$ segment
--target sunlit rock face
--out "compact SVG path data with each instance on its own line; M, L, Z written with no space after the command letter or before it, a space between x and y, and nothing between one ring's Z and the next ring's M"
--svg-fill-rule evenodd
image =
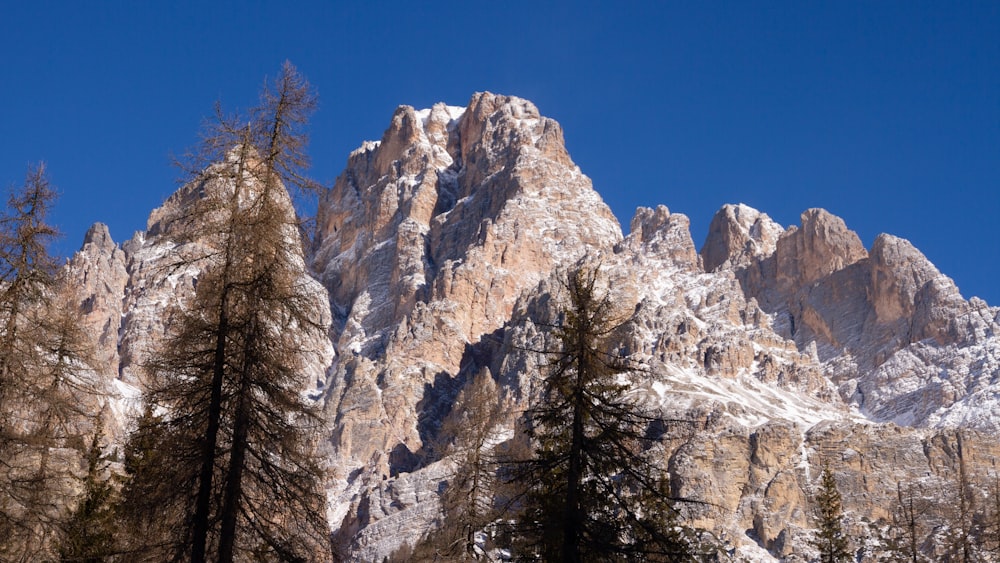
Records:
M104 224L95 224L87 233L82 247L66 264L64 272L76 285L80 299L80 310L86 331L92 342L103 377L111 385L109 430L117 434L116 439L124 439L120 433L133 426L128 418L141 410L141 395L148 383L146 369L155 355L164 336L180 310L188 305L204 263L190 260L192 256L204 255L208 234L199 235L202 225L190 221L190 206L207 194L233 188L225 180L200 178L181 188L150 214L146 230L137 233L122 245L115 244ZM312 359L302 374L302 390L317 397L327 384L326 375L333 360L333 345L325 338L307 338L301 343ZM326 289L308 273L302 245L293 244L291 262L300 265L299 281L311 295L310 316L323 325L331 323ZM291 199L282 188L273 193L289 213L294 213ZM286 235L298 242L300 234L290 223ZM228 165L220 162L213 167Z
M774 245L754 244L757 218L744 211L743 218L726 207L717 214L701 254L718 272L729 271L740 280L745 297L755 299L773 318L780 333L803 349L815 344L825 375L839 386L841 396L873 421L891 421L911 426L949 426L957 423L986 430L998 429L1000 406L993 398L1000 369L1000 340L996 338L998 310L978 299L964 300L953 282L934 267L915 247L907 241L887 234L878 235L869 251L865 251L857 235L847 229L843 221L821 210L810 210L802 214L802 224L781 233ZM751 247L765 250L752 253L745 250Z
M561 128L527 100L479 92L461 109L440 104L422 111L400 106L379 142L367 142L349 157L346 169L320 203L312 267L329 291L334 320L333 339L340 354L328 398L341 491L334 495L335 512L347 537L358 529L359 557L382 557L385 546L365 552L372 539L363 530L372 518L372 484L382 488L381 479L406 473L420 465L438 417L447 410L467 371L486 364L502 339L496 334L507 322L518 298L556 270L611 248L623 238L616 219L566 152ZM398 513L405 503L396 503L389 513Z
M336 323L333 338L342 354L338 386L331 390L330 407L337 420L335 445L354 464L366 464L380 452L417 452L422 446L418 404L427 401L426 390L454 379L473 348L506 322L518 297L556 269L615 244L622 238L616 219L566 153L560 127L526 100L483 93L474 95L465 109L438 105L422 111L400 106L379 143L367 143L350 156L347 167L320 205L313 267L330 293ZM379 469L387 473L396 471L387 465Z
M330 341L305 343L317 352L302 387L324 405L329 427L329 519L337 544L353 560L378 561L403 544L417 542L438 515L438 496L453 466L432 448L438 427L458 391L472 375L488 369L498 383L510 414L496 433L505 438L536 391L549 360L541 351L553 345L551 330L565 302L565 270L583 262L600 270L601 288L609 294L624 325L615 346L640 366L630 377L631 394L642 406L688 423L667 428L655 452L670 471L673 494L701 502L682 509L689 522L708 529L746 561L803 561L809 558L810 501L824 465L834 470L844 498L850 534L862 535L862 518L889 518L901 483L917 483L928 497L949 494L960 450L970 472L985 475L999 452L991 436L1000 426L1000 310L978 299L964 300L957 287L906 240L881 234L868 249L841 219L819 208L803 212L798 226L783 228L762 212L743 205L724 205L714 217L700 252L691 237L688 218L663 206L637 209L627 235L567 152L560 126L524 99L479 92L464 107L398 108L379 142L366 142L349 156L343 173L321 200L302 264L301 279L313 292L316 319L331 322ZM173 268L177 256L199 241L176 242L186 207L213 186L187 185L151 214L147 229L119 247L98 224L66 268L81 290L81 311L101 361L124 399L135 398L144 386L143 366L197 281L198 268Z
M98 222L87 231L81 248L69 261L65 270L76 290L86 335L90 337L98 364L105 374L112 375L116 373L119 363L118 336L123 309L122 297L128 278L125 253L114 243L106 225Z
M332 523L339 543L360 559L380 559L405 542L414 543L436 516L436 495L447 472L428 446L453 397L471 373L488 368L518 411L530 399L548 359L534 351L550 343L546 326L556 320L563 298L560 281L566 269L584 259L598 267L627 326L619 348L645 367L632 378L635 396L648 406L676 417L703 420L699 430L664 438L663 454L677 494L705 501L724 510L690 510L691 521L713 530L751 560L793 559L808 549L809 500L821 463L840 467L845 487L861 496L847 505L888 514L891 479L928 473L930 442L949 443L943 429L954 422L989 430L998 418L989 399L997 369L994 332L998 311L977 300L964 302L954 285L906 242L883 234L869 250L841 219L819 208L803 212L800 226L784 229L763 213L743 205L725 205L714 218L700 253L691 239L688 218L663 207L637 210L627 237L565 150L560 127L525 100L484 93L473 96L467 107L398 108L380 142L367 142L349 157L347 167L321 203L311 265L329 292L337 352L327 400L337 481L330 494ZM941 455L954 463L954 446Z

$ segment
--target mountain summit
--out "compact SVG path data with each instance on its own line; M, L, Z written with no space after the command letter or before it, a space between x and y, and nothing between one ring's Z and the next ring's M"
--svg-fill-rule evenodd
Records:
M637 209L628 236L566 150L561 127L524 99L477 92L464 108L439 104L424 111L401 105L379 141L366 142L349 156L344 170L320 201L315 229L304 246L301 280L312 288L316 318L331 322L330 341L305 343L316 352L302 389L322 404L329 426L328 514L337 544L354 560L378 561L433 527L450 461L435 448L437 432L460 390L481 372L491 375L509 412L496 431L499 439L510 438L548 360L535 351L559 312L559 279L581 261L596 265L628 329L620 351L643 367L627 380L635 397L673 419L695 421L687 433L663 435L663 453L673 495L700 501L683 514L747 561L797 560L810 550L810 498L824 466L837 470L850 531L864 534L865 520L890 519L900 483L919 483L927 490L946 490L957 463L985 473L1000 449L985 433L1000 430L1000 309L962 297L953 283L906 240L881 234L868 250L842 220L819 208L805 211L798 226L783 228L763 213L743 205L726 205L716 214L700 252L691 238L688 218L663 206ZM188 185L151 214L147 231L117 247L102 226L95 226L67 268L87 293L81 307L109 379L114 380L126 406L143 387L142 360L172 320L166 313L196 284L197 271L170 269L169 256L181 250L163 236L200 188ZM955 448L956 428L970 448Z

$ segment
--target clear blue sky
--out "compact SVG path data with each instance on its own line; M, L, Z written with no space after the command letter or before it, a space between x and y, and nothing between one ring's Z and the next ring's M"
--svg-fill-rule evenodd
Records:
M144 227L147 214L175 189L178 176L169 159L195 143L200 124L218 99L228 109L252 104L265 76L273 76L287 58L318 88L321 103L312 127L314 171L319 180L332 181L361 140L379 138L397 104L426 107L437 101L463 106L474 91L486 90L528 98L563 125L570 153L626 227L636 207L663 204L690 217L696 244L702 244L711 216L724 203L746 202L788 226L808 207L823 207L844 218L868 246L880 231L908 238L969 295L1000 303L1000 2L543 2L149 2L0 2L0 182L21 182L27 163L45 159L62 196L54 218L67 236L57 249L63 255L76 249L91 222L105 221L118 242Z

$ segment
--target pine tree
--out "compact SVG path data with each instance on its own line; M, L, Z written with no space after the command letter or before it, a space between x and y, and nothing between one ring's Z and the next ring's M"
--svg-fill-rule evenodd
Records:
M819 562L824 563L845 563L851 561L852 557L849 547L848 539L842 529L842 499L833 473L829 467L825 467L821 477L820 487L814 500L816 507L817 530L813 544L819 552Z
M580 268L569 273L564 284L569 303L552 329L557 346L544 351L550 358L540 395L529 408L526 433L535 452L531 459L513 464L510 472L515 481L526 484L515 532L519 558L572 562L598 560L625 561L693 561L693 547L677 526L673 504L669 496L666 473L648 456L650 443L646 430L657 418L643 411L629 396L623 378L633 367L612 350L620 329L610 297L598 288L598 269Z
M183 520L186 497L177 494L175 484L182 481L187 463L176 463L171 460L174 449L172 442L182 438L179 432L172 432L164 418L155 414L153 405L147 401L140 416L134 421L124 448L119 501L114 507L115 519L122 530L126 530L117 543L118 550L130 561L167 561L172 558L170 527Z
M302 343L324 341L327 327L317 322L310 286L304 282L298 219L286 188L304 183L301 171L306 162L304 126L315 102L310 86L287 62L277 80L262 93L261 104L250 112L249 120L220 118L204 143L206 159L216 161L191 181L199 197L169 232L185 248L184 265L200 269L194 297L175 311L175 318L159 351L147 366L153 378L145 400L163 410L163 418L146 421L168 471L139 471L127 491L147 491L170 511L159 534L165 538L170 557L192 561L266 559L293 561L330 557L321 488L323 474L317 453L318 408L302 397L303 370L318 351L305 348Z

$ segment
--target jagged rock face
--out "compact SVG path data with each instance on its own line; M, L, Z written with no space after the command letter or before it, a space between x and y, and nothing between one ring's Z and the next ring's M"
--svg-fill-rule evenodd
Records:
M357 552L371 555L371 536L362 524L384 490L418 463L435 424L447 409L466 372L484 363L498 341L494 333L508 321L517 299L556 269L618 243L622 237L618 222L565 151L561 128L526 100L483 93L474 95L465 109L439 105L420 111L400 106L379 143L366 143L349 157L347 168L320 204L313 267L329 290L335 321L333 338L340 353L328 399L340 486L333 491L334 517L343 537L352 538ZM408 519L407 503L395 503L394 517Z
M954 499L959 477L958 463L965 463L970 483L980 496L991 486L995 460L1000 451L993 436L965 430L958 435L953 431L922 432L891 425L876 425L868 423L823 422L806 428L778 420L750 428L716 417L694 432L680 433L668 450L674 494L705 503L688 505L683 509L693 522L716 530L720 536L738 546L741 538L751 537L771 555L750 560L809 561L811 533L815 521L811 499L815 496L822 468L829 467L834 473L844 501L845 530L851 538L871 537L873 530L871 523L884 528L898 512L901 498L912 496L927 515L920 525L926 532L947 524L957 508L946 499ZM740 552L753 553L747 546Z
M742 293L738 279L730 273L705 273L693 251L687 218L661 207L656 210L640 209L632 222L632 233L612 250L593 258L602 270L603 290L609 293L620 317L630 319L618 348L645 367L631 376L634 393L644 404L663 413L667 419L693 421L669 427L663 445L664 464L671 471L673 495L705 503L711 510L687 510L691 523L714 531L742 554L769 561L770 556L750 541L745 531L767 540L762 544L776 553L799 549L804 542L792 537L791 529L804 530L810 525L800 459L806 430L824 419L851 425L852 415L822 371L814 351L805 353L770 329L770 317ZM531 351L553 348L548 331L566 300L559 278L564 273L556 272L520 301L504 333L505 342L490 368L510 393L526 400L539 385L548 357Z
M456 393L470 375L488 368L513 406L501 434L509 435L515 414L530 400L549 359L536 351L552 345L550 330L565 300L562 276L583 258L598 268L625 324L618 350L644 366L632 376L632 393L647 407L692 424L668 427L659 446L675 494L705 502L685 508L691 523L708 528L749 561L804 561L809 553L810 503L822 466L835 470L853 534L861 534L862 518L888 518L899 483L918 482L927 498L947 494L959 455L954 426L992 431L1000 426L1000 311L977 299L963 300L956 286L905 240L881 234L868 251L840 219L818 208L802 213L800 226L784 229L766 215L744 205L726 205L715 215L700 253L691 238L688 218L663 206L636 211L628 237L565 150L561 128L524 99L480 93L464 109L439 104L426 111L400 106L380 142L368 142L349 156L346 169L321 202L308 262L302 257L302 281L314 289L316 318L332 321L330 341L306 343L321 352L303 380L324 399L331 428L331 461L335 482L329 491L329 515L334 534L353 559L378 561L405 542L416 542L437 516L439 492L452 467L426 448ZM199 241L183 237L185 209L210 186L193 182L152 212L146 230L117 248L103 226L95 226L66 269L82 290L81 310L109 376L130 397L143 387L142 365L197 282L198 268L173 266L178 255L195 253ZM983 476L1000 451L988 435L965 431L965 463Z
M831 429L848 429L859 438L858 457L890 455L903 460L894 477L924 472L927 464L906 452L922 450L922 434L868 425L867 418L920 425L944 425L943 407L960 400L988 402L988 385L966 396L955 381L934 381L943 365L988 380L992 356L969 342L990 342L997 312L984 304L963 301L952 284L903 240L880 236L870 253L840 219L818 209L803 212L801 226L786 230L748 206L725 206L716 216L700 254L691 240L688 219L665 208L639 209L624 240L614 219L566 154L558 127L523 100L477 93L465 109L441 106L421 111L400 107L381 141L361 146L321 206L313 264L330 293L339 358L328 398L339 483L331 492L332 519L350 554L378 560L403 542L402 531L422 527L432 519L441 461L425 467L424 446L468 372L487 367L510 398L527 402L548 359L525 350L545 348L546 329L559 310L561 271L585 255L605 273L608 288L630 326L620 348L648 368L633 381L636 395L672 416L704 419L704 429L664 442L665 461L672 470L674 491L721 508L689 514L694 522L718 531L752 559L795 558L808 544L809 500L821 460L843 468L846 483L859 475L853 456L834 459L846 440ZM888 507L888 481L868 478L882 489L859 488L856 493ZM826 420L828 431L811 431Z
M937 426L959 422L984 429L997 429L996 415L1000 409L989 396L1000 373L997 311L979 300L964 301L952 281L942 274L906 240L883 234L876 238L870 252L866 252L856 234L848 230L842 220L818 209L803 213L801 227L782 232L772 250L749 255L741 241L753 240L749 221L725 209L717 215L702 251L703 259L721 271L730 271L740 280L746 298L755 298L774 319L779 333L794 340L801 350L815 343L827 375L840 386L842 396L877 421L893 421L906 425Z
M106 225L97 223L88 230L81 248L71 259L65 269L77 290L81 301L79 305L85 332L90 337L100 371L105 374L116 374L119 363L118 336L123 307L122 298L128 278L125 254L113 241Z
M662 259L666 258L676 266L693 271L701 268L701 259L691 238L689 218L682 214L671 214L666 206L660 205L656 209L638 208L630 224L630 236L616 248L616 252L629 251L635 254L640 253Z
M709 233L701 252L705 270L711 272L726 264L733 268L753 264L758 258L769 256L775 252L777 240L785 230L766 215L748 206L727 204L717 212L710 224Z
M867 253L857 234L849 230L841 219L821 209L811 209L801 213L801 227L788 229L777 241L775 253L778 289L787 291L801 288L809 285L867 257Z
M201 265L183 260L198 253L204 241L178 235L193 226L185 223L188 207L200 197L213 190L226 189L223 182L198 180L182 187L150 215L145 232L139 232L120 247L112 241L106 226L98 223L88 231L83 246L66 265L66 274L75 282L82 295L81 311L107 379L120 384L116 387L128 404L113 404L117 414L124 417L145 385L144 367L173 320L173 316L193 293ZM303 376L303 387L311 391L326 385L325 376L333 355L332 343L324 341L302 343L316 352L316 361ZM318 322L330 322L326 290L308 274L303 255L292 258L301 264L303 283L311 287L310 292L315 294L315 317ZM276 197L283 198L291 214L292 205L287 193L282 192ZM288 233L298 239L298 233Z
M351 155L346 169L321 204L313 265L329 291L337 322L333 338L347 357L337 365L343 384L331 392L331 410L339 414L335 442L341 453L361 464L400 445L412 454L423 446L417 406L424 398L425 390L455 377L470 348L504 324L521 292L534 286L555 268L571 263L586 253L611 246L622 238L618 223L565 151L560 127L526 100L483 93L474 95L465 109L438 105L420 112L405 106L399 108L379 143L367 143Z

